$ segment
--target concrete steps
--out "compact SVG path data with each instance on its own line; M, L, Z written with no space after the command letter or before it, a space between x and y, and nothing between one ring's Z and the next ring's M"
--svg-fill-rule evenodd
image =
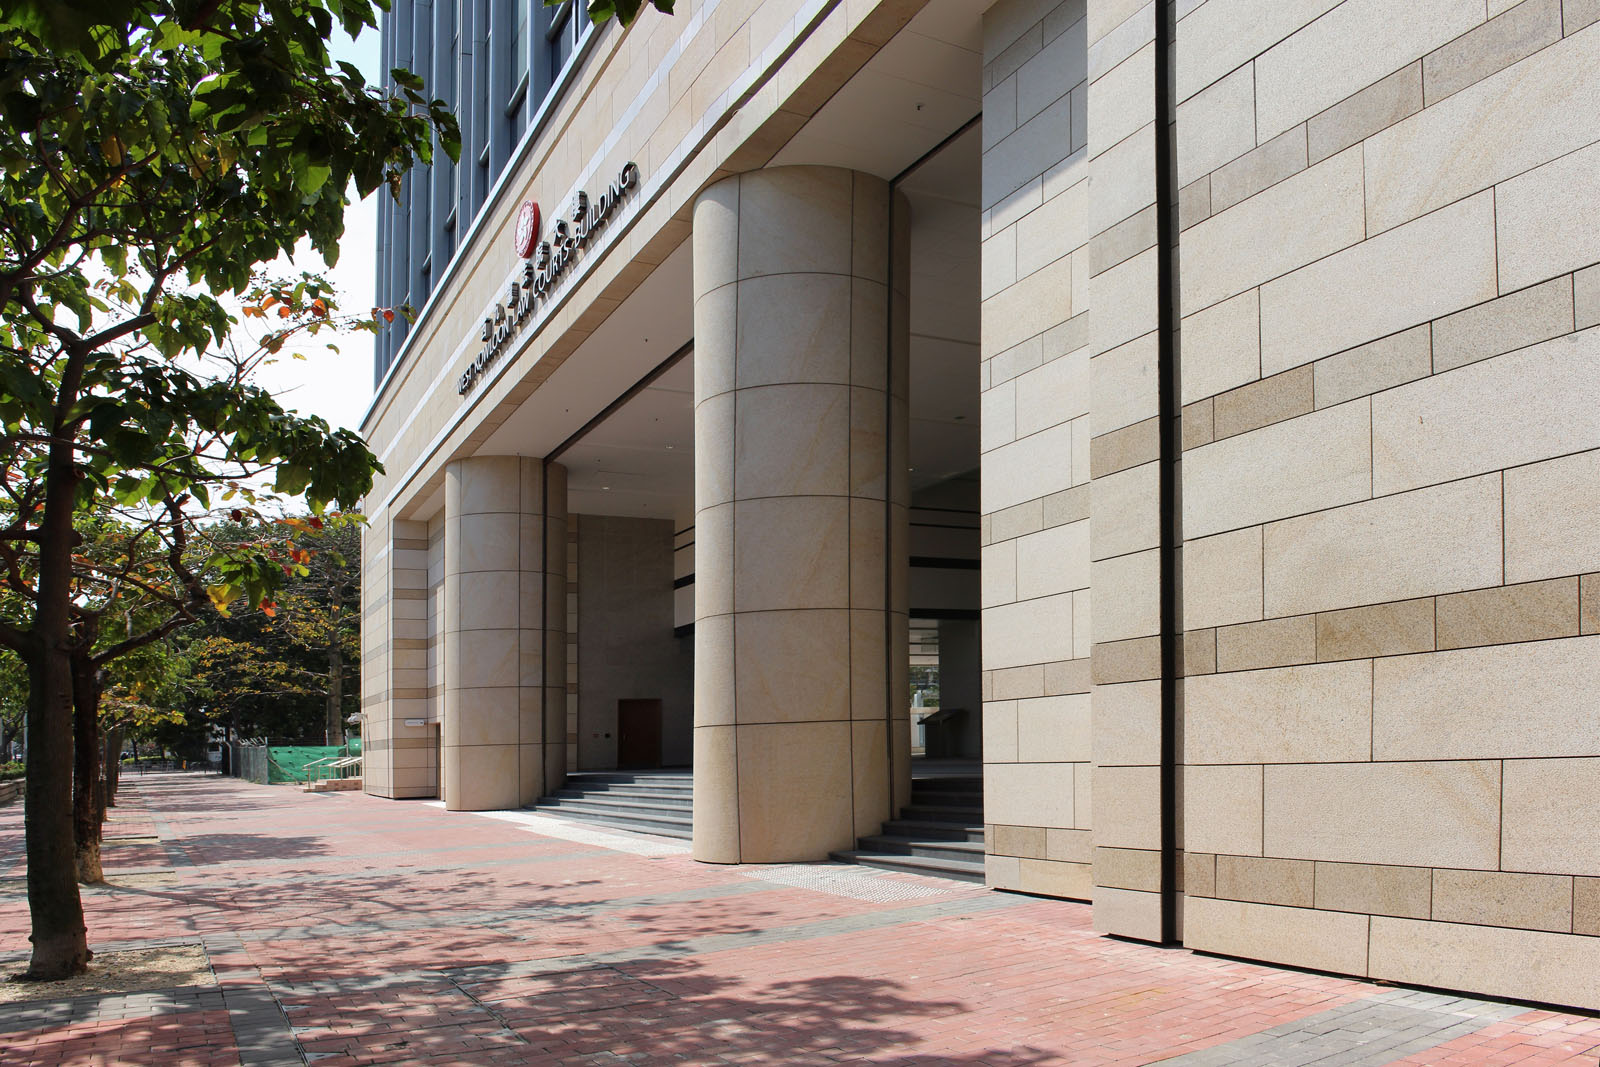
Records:
M320 793L346 791L360 791L363 787L363 779L359 777L354 778L332 779L320 779L307 783L304 788L304 792Z
M984 879L984 835L981 776L922 778L913 780L912 802L878 834L859 840L857 848L832 853L833 860L885 869L981 883ZM531 805L534 810L594 825L687 840L692 836L693 779L689 771L580 772L569 775L563 788Z
M901 810L899 818L886 822L881 833L861 839L856 849L831 853L832 859L884 869L982 883L985 876L985 855L981 776L914 778L911 803Z
M534 810L596 825L673 838L690 839L692 832L692 777L689 771L618 772L581 772L569 774L563 788L529 806Z

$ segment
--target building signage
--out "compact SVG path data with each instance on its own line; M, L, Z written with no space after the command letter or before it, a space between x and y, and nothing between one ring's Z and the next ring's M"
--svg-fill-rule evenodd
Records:
M540 206L534 201L529 200L523 203L519 212L514 233L514 246L519 258L527 259L531 254L541 226Z
M532 236L538 232L538 206L526 201L518 220L517 251L526 259L517 277L511 281L503 301L497 302L492 314L484 318L479 332L483 345L458 379L458 395L465 395L501 355L542 301L546 302L593 236L604 227L621 202L638 188L641 174L635 162L628 162L615 180L593 200L585 190L575 195L568 217L555 219L549 240L534 245ZM528 238L522 236L526 219Z

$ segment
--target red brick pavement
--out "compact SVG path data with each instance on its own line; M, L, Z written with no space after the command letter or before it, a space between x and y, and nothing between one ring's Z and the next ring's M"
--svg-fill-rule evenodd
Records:
M864 874L840 887L805 888L749 877L754 869L700 866L683 855L645 856L543 835L512 822L346 793L316 795L210 777L129 779L108 836L138 839L105 850L110 888L86 896L92 943L112 949L165 939L204 944L226 997L254 997L267 1011L197 1009L194 1001L157 1008L135 996L78 1005L45 1025L0 1005L0 1064L233 1064L237 1062L343 1064L891 1064L909 1067L1144 1064L1220 1045L1375 997L1381 987L1096 937L1085 905L1011 896L903 875ZM1600 1022L1530 1009L1396 1062L1408 1064L1595 1064ZM19 808L0 809L0 953L14 970L27 944Z

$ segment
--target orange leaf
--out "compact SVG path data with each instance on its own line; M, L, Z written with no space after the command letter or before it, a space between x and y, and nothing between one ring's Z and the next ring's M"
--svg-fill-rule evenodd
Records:
M383 316L386 322L392 323L395 317L394 311L390 309L384 309Z
M290 308L287 306L279 306L279 312L280 318L287 318L291 313Z

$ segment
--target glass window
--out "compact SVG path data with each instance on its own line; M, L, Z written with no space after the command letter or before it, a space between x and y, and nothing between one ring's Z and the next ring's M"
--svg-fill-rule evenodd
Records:
M511 141L514 145L526 127L530 109L528 105L530 58L530 0L513 0L511 49L510 54L510 83L511 95L506 106L506 113L510 120Z
M552 84L572 55L576 39L576 27L579 21L573 10L574 6L570 0L555 11L546 34L549 57L549 68Z
M527 72L529 55L529 42L530 0L513 0L514 5L512 43L511 48L513 81L518 81Z

